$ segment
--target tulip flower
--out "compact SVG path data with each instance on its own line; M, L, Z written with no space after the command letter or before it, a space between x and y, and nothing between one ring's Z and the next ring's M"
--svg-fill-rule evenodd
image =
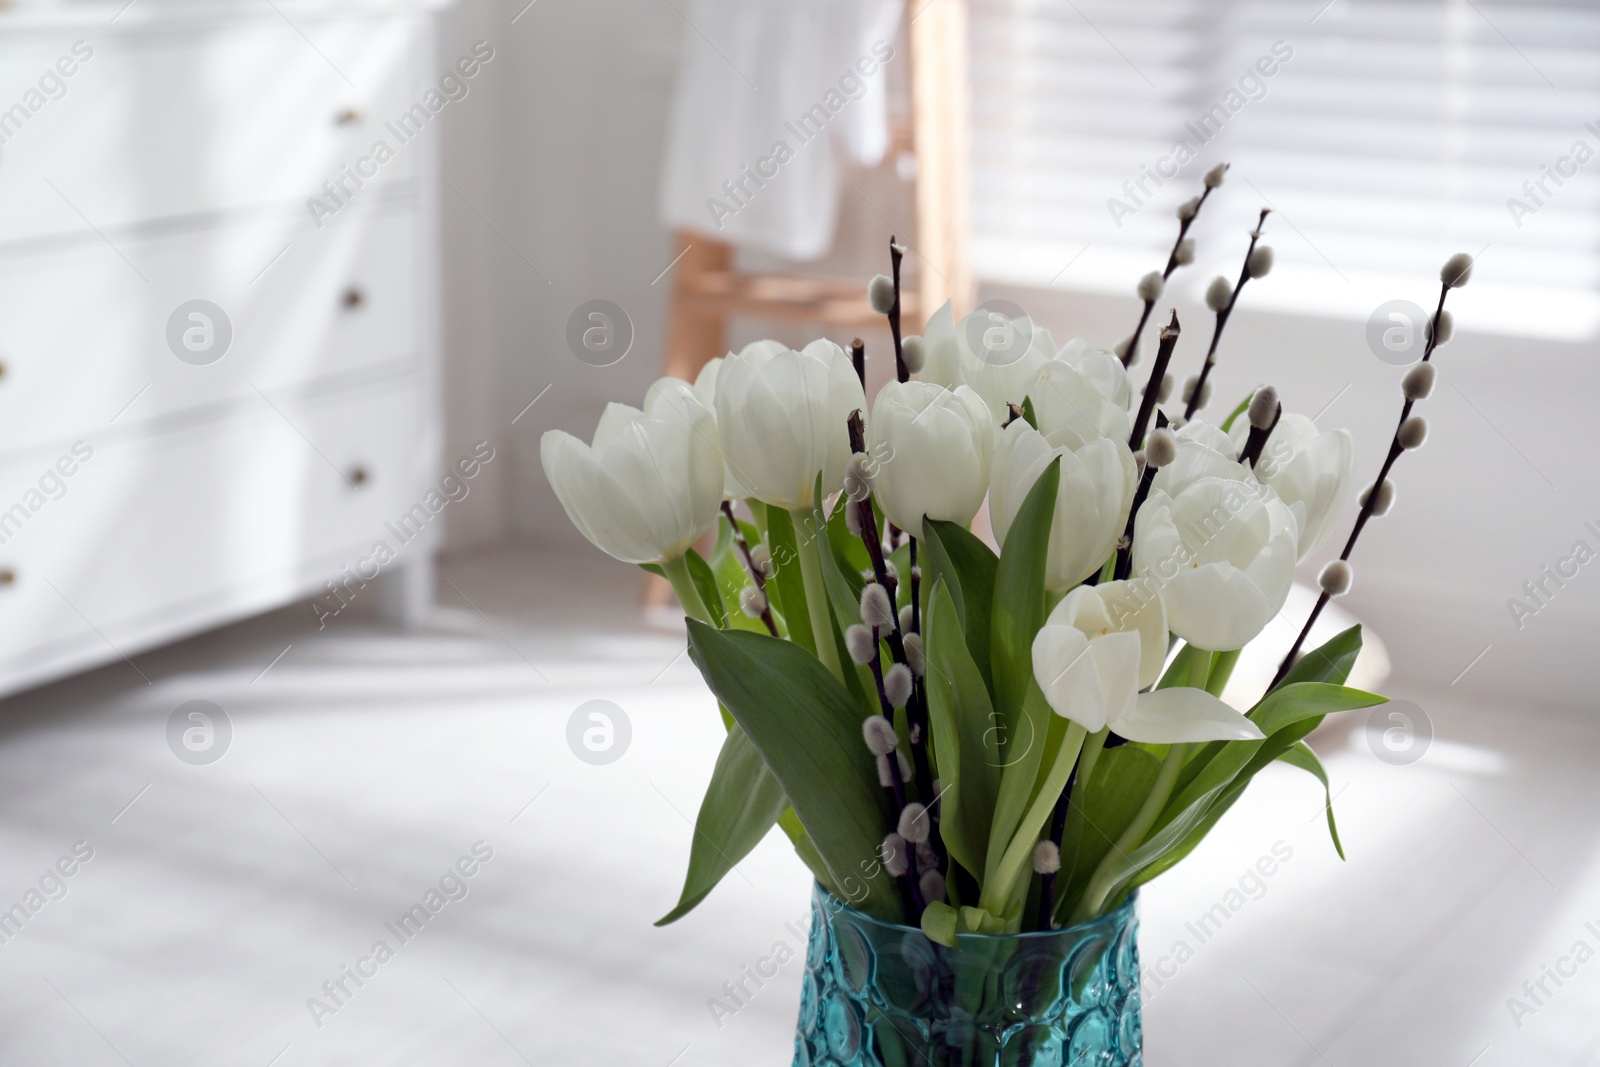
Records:
M648 390L643 410L616 403L608 404L588 445L564 431L549 431L541 437L541 460L549 482L574 525L592 544L621 561L639 564L675 561L716 522L722 498L723 465L714 418L687 382L663 377Z
M928 321L922 335L925 352L925 362L920 374L921 380L951 388L963 384L960 354L951 302L947 300Z
M1061 456L1061 470L1046 566L1046 588L1054 593L1068 590L1102 567L1125 528L1137 484L1137 468L1125 440L1102 437L1079 445L1071 428L1050 439L1019 418L999 433L990 476L990 512L993 528L1002 545L1016 515L1033 484L1055 456Z
M1129 407L1132 396L1132 385L1120 359L1110 351L1094 348L1080 339L1072 339L1052 358L1042 364L1027 390L1039 423L1039 429L1057 444L1072 442L1076 448L1101 436L1127 441L1130 433Z
M1026 318L1007 319L998 312L980 308L959 324L956 333L961 359L962 378L988 405L996 425L1004 424L1011 404L1020 404L1028 395L1043 365L1053 357L1055 351L1052 337L1047 329L1032 323Z
M1173 497L1202 477L1215 477L1249 482L1255 479L1250 467L1236 459L1243 442L1235 446L1227 434L1213 424L1197 418L1189 421L1176 431L1177 455L1171 463L1164 465L1154 478L1151 490L1161 490ZM1248 424L1243 432L1248 435Z
M1214 651L1239 649L1258 634L1282 607L1288 595L1297 558L1298 528L1294 515L1269 487L1250 481L1201 476L1174 495L1154 488L1136 516L1132 555L1135 574L1159 584L1171 631L1200 649Z
M872 487L881 510L896 527L921 535L924 517L968 525L980 508L988 487L995 432L988 408L973 390L963 385L953 390L925 381L885 383L875 400L866 444L874 467Z
M1352 487L1355 471L1354 445L1349 430L1340 428L1324 435L1311 420L1303 415L1284 413L1268 438L1253 471L1259 480L1272 487L1295 515L1300 532L1298 557L1303 560L1325 543ZM1235 448L1242 448L1250 430L1247 425L1236 425L1231 438Z
M717 379L726 357L717 357L705 363L694 382L695 392L708 411L715 413L715 400ZM724 498L730 500L738 500L744 494L730 466L725 464L725 477ZM746 345L742 352L755 352L766 351L781 352L787 348L782 343L774 340L759 340Z
M1035 678L1052 709L1092 733L1107 728L1126 739L1153 744L1175 744L1201 741L1257 739L1263 736L1256 724L1202 689L1181 686L1140 694L1158 679L1167 650L1167 629L1163 602L1153 583L1122 581L1095 587L1079 586L1058 604L1036 636L1031 650Z
M850 452L847 423L850 413L866 407L863 391L849 358L837 344L819 339L798 352L764 341L725 358L715 377L714 400L717 426L730 473L738 485L739 495L791 510L813 507L816 477L821 473L824 494L840 489Z

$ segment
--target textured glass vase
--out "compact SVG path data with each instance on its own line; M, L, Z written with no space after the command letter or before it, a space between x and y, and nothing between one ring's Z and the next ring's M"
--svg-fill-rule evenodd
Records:
M812 919L795 1046L794 1067L1139 1067L1143 1063L1138 964L1136 895L1105 917L1057 931L998 936L961 934L955 951L930 941L921 930L872 918L839 901L818 884L813 893Z

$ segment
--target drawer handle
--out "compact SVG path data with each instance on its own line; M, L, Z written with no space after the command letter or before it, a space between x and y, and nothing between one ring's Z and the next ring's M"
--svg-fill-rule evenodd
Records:
M359 488L365 485L370 479L370 474L368 469L363 465L359 465L352 466L347 475L347 479L353 487Z
M16 581L16 574L15 570L9 567L0 567L0 587L8 587L14 585Z
M347 108L335 114L335 124L339 126L353 125L360 122L361 116L357 110L352 108Z
M343 292L342 303L347 310L353 310L361 307L366 299L364 291L358 286L350 286Z
M0 378L3 378L6 374L8 368L6 364L3 360L0 360Z

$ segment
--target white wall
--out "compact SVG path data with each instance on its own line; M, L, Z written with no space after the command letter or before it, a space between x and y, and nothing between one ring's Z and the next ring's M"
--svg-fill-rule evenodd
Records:
M495 475L451 528L452 549L508 537L550 544L577 542L537 463L537 437L552 427L587 436L607 399L636 402L657 372L669 278L650 284L674 253L655 211L662 133L683 21L673 5L637 0L539 0L511 25L524 0L471 0L451 16L448 54L483 36L498 50L471 107L450 116L444 170L501 231L496 231L446 187L449 447L485 436L504 446ZM1600 529L1600 484L1592 447L1573 448L1600 384L1594 344L1514 341L1474 331L1470 287L1455 298L1459 336L1439 353L1441 384L1424 409L1434 428L1428 447L1397 465L1398 502L1390 517L1372 522L1356 552L1357 583L1349 604L1383 634L1402 674L1447 684L1490 646L1458 684L1538 700L1590 701L1600 676L1600 561L1585 567L1519 632L1505 602L1582 538L1600 551L1600 537L1583 529L1587 520ZM1245 306L1231 324L1216 377L1215 411L1263 380L1278 384L1289 408L1314 413L1348 386L1322 421L1350 427L1357 439L1361 476L1370 480L1393 428L1400 370L1378 362L1367 349L1360 324L1252 312ZM1127 333L1136 313L1133 301L990 286L1025 306L1061 340L1077 334L1106 345ZM573 357L563 340L566 317L577 304L598 296L618 302L631 317L637 334L629 357L609 368L590 368ZM843 230L865 250L864 275L890 224L847 199ZM1191 336L1179 349L1179 378L1192 372L1209 331L1209 315L1179 299ZM910 217L885 187L878 204L900 225ZM550 389L513 427L511 419L547 385Z

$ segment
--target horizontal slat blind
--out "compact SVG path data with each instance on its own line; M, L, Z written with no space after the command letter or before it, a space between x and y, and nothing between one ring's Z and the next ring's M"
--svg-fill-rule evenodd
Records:
M1475 281L1474 325L1516 334L1582 339L1600 331L1600 7L1590 2L1483 3L1472 0L1338 0L1319 13L1320 0L971 0L975 265L981 278L1125 293L1141 273L1159 266L1175 232L1174 207L1198 191L1202 173L1216 161L1232 162L1228 185L1196 226L1201 269L1184 273L1182 284L1195 292L1215 273L1234 273L1257 207L1274 206L1268 239L1279 255L1273 283L1251 293L1252 305L1362 318L1391 297L1423 298L1440 263L1454 250L1483 255ZM1197 152L1164 187L1134 185L1181 142ZM1581 141L1596 155L1559 184L1544 174ZM1194 131L1219 103L1222 128L1206 143ZM1273 76L1239 81L1276 48ZM1508 198L1531 208L1516 225Z

